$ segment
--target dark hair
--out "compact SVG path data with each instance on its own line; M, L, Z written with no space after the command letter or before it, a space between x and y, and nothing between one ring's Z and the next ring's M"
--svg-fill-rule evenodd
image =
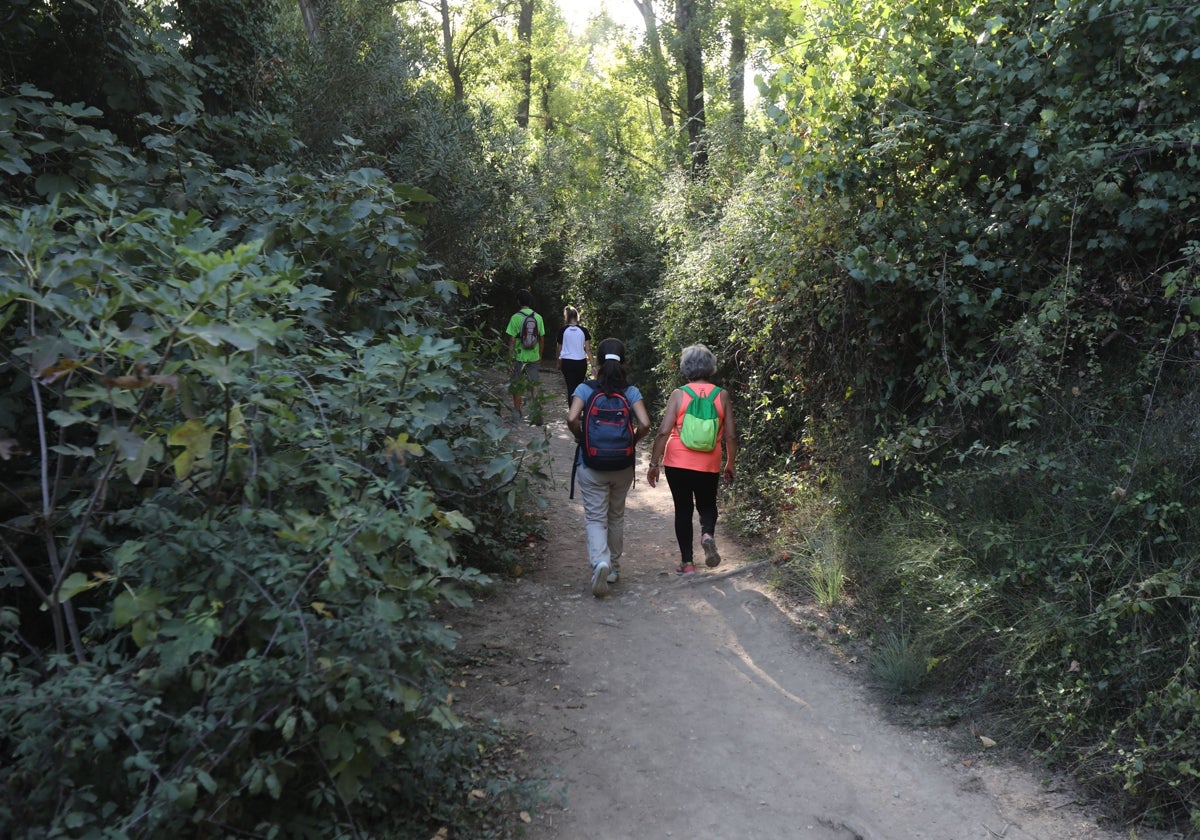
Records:
M628 386L625 370L626 353L624 344L616 338L606 338L600 343L596 353L599 364L599 371L597 377L597 383L601 389L609 392L618 391L624 391ZM608 356L615 356L615 359L609 359Z
M526 289L522 289L517 292L517 302L523 307L532 307L533 301L533 297L530 291Z

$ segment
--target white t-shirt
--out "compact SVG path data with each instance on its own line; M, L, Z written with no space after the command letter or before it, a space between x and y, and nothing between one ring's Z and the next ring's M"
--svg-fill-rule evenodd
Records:
M589 339L588 331L582 327L572 324L564 327L560 335L559 342L561 346L560 359L573 360L583 360L587 358L584 345Z

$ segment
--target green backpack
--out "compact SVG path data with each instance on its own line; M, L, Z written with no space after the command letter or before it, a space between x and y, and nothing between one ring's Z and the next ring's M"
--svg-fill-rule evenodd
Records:
M685 411L679 432L680 441L689 449L701 452L712 452L716 446L720 422L714 400L721 389L716 386L706 397L700 398L689 386L683 386L682 390L692 398Z

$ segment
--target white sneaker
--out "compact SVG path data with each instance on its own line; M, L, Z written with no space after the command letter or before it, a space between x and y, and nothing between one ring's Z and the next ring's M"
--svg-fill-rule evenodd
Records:
M591 588L594 596L601 597L608 594L609 590L608 582L608 578L611 568L607 563L601 563L596 566L593 571Z
M607 576L607 584L616 584L619 580L620 569L618 561L613 561L611 570Z

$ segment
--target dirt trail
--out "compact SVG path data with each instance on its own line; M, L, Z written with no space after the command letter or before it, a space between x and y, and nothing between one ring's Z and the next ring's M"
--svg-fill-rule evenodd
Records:
M580 499L567 500L573 442L560 415L545 427L516 427L516 434L552 435L553 475L545 545L533 546L526 573L459 618L462 710L472 717L496 720L520 737L527 768L548 778L550 799L531 811L525 837L573 840L615 840L652 838L866 840L1030 840L1115 840L1128 835L1099 828L1088 813L1076 808L1069 788L1026 770L1001 766L988 754L951 754L934 735L890 724L865 687L863 667L823 649L764 585L766 570L717 525L723 564L687 579L677 578L670 496L664 482L653 489L644 481L646 454L641 454L627 509L622 579L604 600L590 595Z

